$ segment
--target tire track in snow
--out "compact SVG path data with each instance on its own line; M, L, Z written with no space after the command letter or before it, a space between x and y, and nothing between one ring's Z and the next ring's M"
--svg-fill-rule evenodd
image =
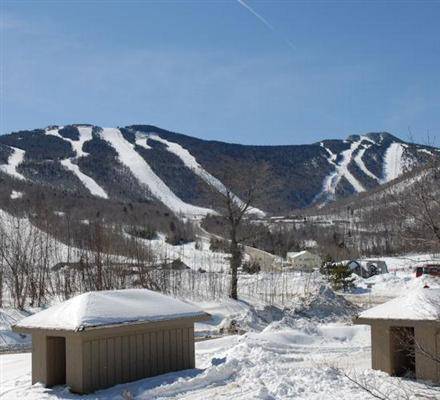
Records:
M174 194L171 190L154 172L149 165L136 151L133 144L129 142L124 138L119 129L113 128L104 128L100 135L102 139L106 141L115 149L122 164L126 165L140 183L147 187L151 194L176 213L194 217L199 216L204 216L208 214L216 214L213 210L206 208L194 206L183 201Z

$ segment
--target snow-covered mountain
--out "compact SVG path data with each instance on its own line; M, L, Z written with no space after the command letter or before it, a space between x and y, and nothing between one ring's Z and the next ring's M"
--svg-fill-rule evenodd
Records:
M62 127L56 126L30 131L22 131L0 136L0 171L20 179L99 197L133 201L159 201L174 212L192 216L212 213L215 196L225 192L225 184L219 178L223 170L228 169L240 176L240 167L252 168L259 164L266 164L275 184L271 195L261 200L258 206L261 210L277 213L324 203L368 190L397 178L409 167L426 162L430 157L439 153L439 149L405 142L388 133L371 133L351 136L344 140L327 140L307 145L271 146L249 146L204 140L168 131L149 125L135 125L122 128L102 128L90 125L71 125ZM236 194L236 201L240 202L240 188L232 188Z

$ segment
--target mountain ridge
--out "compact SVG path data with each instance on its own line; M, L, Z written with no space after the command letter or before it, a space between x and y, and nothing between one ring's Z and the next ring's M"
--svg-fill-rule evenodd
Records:
M253 168L263 163L267 164L272 178L280 183L271 197L263 198L255 206L270 213L288 212L294 209L320 205L369 190L398 177L410 166L424 164L431 156L439 154L439 149L407 142L387 132L372 132L359 135L351 135L344 139L325 139L316 143L297 145L248 145L196 138L189 135L166 130L153 125L133 125L117 128L103 128L90 124L74 124L63 126L52 125L46 128L29 131L19 131L0 136L0 172L42 184L61 187L69 191L88 191L96 196L139 201L145 200L162 202L174 212L190 215L205 215L213 210L213 196L221 195L224 188L220 171L227 169L238 172L244 165ZM240 188L234 188L238 197L240 199Z

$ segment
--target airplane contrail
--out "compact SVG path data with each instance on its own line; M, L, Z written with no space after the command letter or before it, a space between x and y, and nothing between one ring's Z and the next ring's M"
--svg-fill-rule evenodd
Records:
M295 50L295 47L291 41L287 38L281 35L273 25L260 14L255 11L252 7L243 0L237 0L238 3L247 10L259 20L269 29L276 34L293 50Z

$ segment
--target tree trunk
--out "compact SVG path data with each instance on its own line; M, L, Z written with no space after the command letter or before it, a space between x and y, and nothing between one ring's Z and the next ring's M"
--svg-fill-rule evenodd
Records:
M240 265L241 256L239 247L236 236L236 230L234 226L230 233L230 248L231 256L230 260L231 278L230 294L230 298L237 300L238 298L238 269Z

